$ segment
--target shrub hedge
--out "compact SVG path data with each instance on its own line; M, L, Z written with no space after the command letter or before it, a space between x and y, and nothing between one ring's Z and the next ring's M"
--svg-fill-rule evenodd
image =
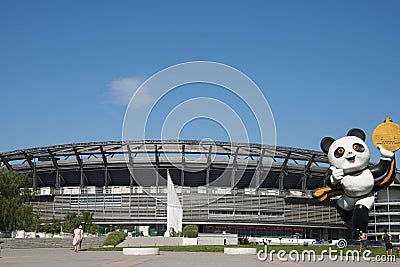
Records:
M124 232L119 231L115 231L110 233L109 233L103 243L103 246L114 246L114 247L123 241L124 241L126 236Z
M183 235L184 237L193 238L197 238L198 236L198 226L196 225L186 225L183 229Z

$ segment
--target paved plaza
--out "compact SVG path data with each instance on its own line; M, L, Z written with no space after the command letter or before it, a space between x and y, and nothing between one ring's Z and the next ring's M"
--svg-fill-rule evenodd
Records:
M291 261L283 262L278 260L270 261L261 261L254 255L241 255L229 256L222 253L182 252L161 252L161 255L149 256L128 256L116 251L104 251L100 252L88 251L82 251L76 254L72 249L58 248L38 248L34 249L5 249L1 250L0 259L0 266L5 266L9 267L18 266L42 267L46 266L67 267L91 266L104 267L126 267L130 266L153 267L165 266L184 267L188 266L193 267L215 266L230 267L241 266L252 267L261 266L265 267L272 266L302 267L309 266L316 267L322 266L327 267L360 266L394 266L399 264L392 262L381 262L383 263L360 261L361 262L331 261L327 258L322 262L295 262Z

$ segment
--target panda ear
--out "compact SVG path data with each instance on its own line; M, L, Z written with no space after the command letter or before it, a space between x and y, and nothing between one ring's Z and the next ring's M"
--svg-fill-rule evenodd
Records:
M363 140L364 142L366 138L365 132L363 130L356 128L354 128L348 131L347 136L355 136Z
M323 152L326 154L328 153L329 148L335 140L331 137L324 137L321 141L320 145Z

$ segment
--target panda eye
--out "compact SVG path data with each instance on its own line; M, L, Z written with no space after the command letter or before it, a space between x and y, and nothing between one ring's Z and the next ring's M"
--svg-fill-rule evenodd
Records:
M340 147L336 149L334 153L334 155L337 159L338 158L342 157L345 151L346 150L342 147Z
M364 152L365 150L364 146L361 144L356 143L354 144L353 145L353 149L358 152Z

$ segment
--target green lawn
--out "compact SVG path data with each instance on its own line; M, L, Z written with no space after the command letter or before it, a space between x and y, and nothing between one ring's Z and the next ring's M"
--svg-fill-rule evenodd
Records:
M203 245L199 245L197 246L157 246L161 251L184 252L210 252L223 253L225 247L240 247L251 248L256 247L258 252L258 250L264 250L264 245L229 245L225 246L221 245L211 245L207 246ZM320 255L324 249L325 250L328 251L330 246L332 250L338 250L337 251L336 255L339 255L340 251L336 246L318 245L303 246L301 245L268 245L268 251L275 250L276 252L280 250L284 250L288 253L293 250L296 250L299 254L305 250L313 250L316 255ZM381 255L386 255L385 248L381 247L372 247L370 249L372 253L370 256ZM91 248L87 250L91 251L122 251L122 248L117 247L113 248ZM343 254L344 256L347 250L359 250L359 246L350 246L343 249ZM333 256L335 253L332 251L332 252ZM327 255L327 252L323 253Z

